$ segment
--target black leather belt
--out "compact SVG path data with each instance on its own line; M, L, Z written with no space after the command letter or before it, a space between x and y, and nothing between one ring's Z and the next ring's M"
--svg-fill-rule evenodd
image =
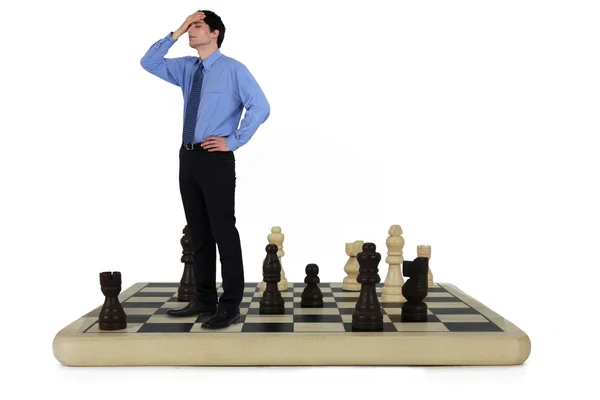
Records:
M201 146L202 143L183 144L182 142L182 147L187 150L203 150L203 148Z

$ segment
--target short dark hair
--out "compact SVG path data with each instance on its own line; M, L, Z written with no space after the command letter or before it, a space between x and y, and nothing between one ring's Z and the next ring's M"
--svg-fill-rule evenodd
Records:
M220 48L224 39L225 33L225 26L222 21L221 17L214 12L209 10L197 10L205 14L204 22L209 26L210 32L214 32L214 30L219 30L219 35L217 39L217 44L219 48Z

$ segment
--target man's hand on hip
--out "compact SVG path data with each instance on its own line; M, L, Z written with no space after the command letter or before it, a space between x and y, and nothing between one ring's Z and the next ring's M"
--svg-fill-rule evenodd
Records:
M230 151L226 143L226 137L210 136L201 144L201 147L208 150L209 152L218 151Z

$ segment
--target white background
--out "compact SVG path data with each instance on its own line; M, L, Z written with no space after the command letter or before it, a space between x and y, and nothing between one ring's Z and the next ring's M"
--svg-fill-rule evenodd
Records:
M598 209L599 60L599 6L594 1L284 1L252 1L41 2L3 3L0 12L2 34L1 217L2 314L4 390L17 390L18 395L57 395L63 398L161 398L282 397L332 395L407 398L504 398L508 395L579 394L596 378L597 345ZM139 60L149 48L200 8L218 12L227 26L222 52L245 63L263 88L272 107L270 117L248 144L237 151L237 214L247 281L260 279L267 233L277 224L285 234L283 266L290 281L303 281L305 264L318 263L322 281L342 281L346 241L373 241L385 260L388 227L400 223L405 235L404 259L414 259L418 244L432 245L431 267L436 281L453 283L529 333L533 353L523 366L474 368L175 368L77 369L60 366L52 354L52 339L60 329L103 302L97 274L105 270L121 270L126 288L138 281L177 281L182 273L180 237L185 221L178 184L178 150L181 139L183 98L180 89L142 70ZM185 34L166 56L197 55ZM384 278L388 268L383 260L379 271Z

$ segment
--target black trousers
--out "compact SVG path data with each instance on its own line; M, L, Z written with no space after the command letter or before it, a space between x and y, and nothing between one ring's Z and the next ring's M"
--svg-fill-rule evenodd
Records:
M244 288L244 277L240 237L236 226L235 207L235 193L236 181L235 158L233 151L210 151L200 148L189 151L182 146L180 150L180 166L179 179L181 195L194 253L194 273L198 299L208 305L218 304L219 308L232 309L238 307L242 300ZM218 248L220 257L223 293L219 299L217 295L216 282L216 245Z

